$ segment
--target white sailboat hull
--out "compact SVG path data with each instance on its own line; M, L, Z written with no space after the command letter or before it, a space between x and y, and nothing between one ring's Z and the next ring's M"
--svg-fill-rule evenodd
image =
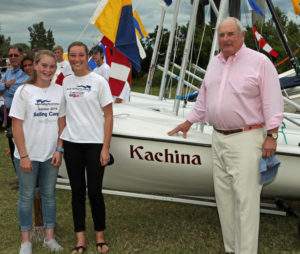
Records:
M214 196L212 171L211 142L212 126L205 126L201 132L200 127L196 125L188 132L188 138L184 139L180 136L169 137L166 133L184 120L184 115L181 111L180 116L175 116L166 110L171 107L168 101L156 101L150 96L140 95L140 102L137 94L130 104L114 105L114 131L111 144L111 152L114 156L116 162L105 169L104 188L113 190L151 194L166 194L176 196L188 195L193 196ZM300 199L300 148L298 144L300 140L299 130L291 124L287 124L285 129L281 129L277 154L281 164L278 175L274 182L263 188L263 196L270 197L283 197L293 199ZM60 174L66 177L65 167L61 168ZM186 107L185 112L190 110Z
M213 195L211 164L211 148L207 145L201 146L167 142L162 140L139 139L122 136L114 136L112 140L112 151L116 157L115 164L111 167L106 168L104 186L110 189L116 189L131 192L136 192L156 194L185 195ZM152 161L150 152L154 156ZM186 155L183 160L182 155ZM191 160L194 159L194 165Z
M112 142L112 151L116 157L115 164L111 167L107 167L105 174L104 187L109 189L143 193L160 194L166 194L178 196L182 195L199 196L210 196L214 195L212 172L212 168L211 149L210 145L205 144L193 145L195 144L172 143L155 140L138 139L122 136L114 136ZM277 155L281 163L280 169L274 182L263 188L263 196L268 197L281 197L293 199L300 199L300 169L299 165L300 161L300 155L284 153L279 152ZM201 164L197 165L187 163L179 159L176 164L174 155L174 162L163 162L155 160L145 160L145 154L150 152L154 155L159 152L163 153L166 148L170 154L171 152L178 151L179 157L183 154L192 156L196 154L201 158ZM132 154L132 150L140 147L139 152Z

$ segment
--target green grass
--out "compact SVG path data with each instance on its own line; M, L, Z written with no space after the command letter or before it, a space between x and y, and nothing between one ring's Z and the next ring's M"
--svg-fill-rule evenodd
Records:
M142 76L134 79L133 81L133 85L131 87L132 91L137 92L144 93L146 85L147 79L147 75L149 74L146 74ZM150 94L154 95L158 95L159 93L159 88L161 76L161 74L156 71L153 80L152 85L150 90Z
M134 79L133 81L133 85L131 87L132 91L142 93L146 92L145 91L146 83L148 74L146 74L142 76ZM154 75L152 85L150 89L150 94L158 96L159 95L160 87L161 82L162 72L158 70L155 71ZM172 83L171 92L171 96L170 98L173 99L175 98L178 81L173 79ZM168 77L166 82L166 86L165 97L169 98L169 92L170 94L169 87L169 77ZM188 93L192 92L189 88L185 87L184 86L183 94ZM198 82L194 80L192 83L196 86L200 86Z
M217 211L213 208L208 208L191 205L146 200L106 195L107 223L106 236L110 246L111 254L139 253L144 254L160 254L164 253L177 254L223 253L222 239ZM4 150L8 147L3 132L0 132L0 198L1 202L0 209L0 254L18 253L19 241L18 223L16 214L17 198L17 191L11 190L9 183L15 176L9 158L4 155ZM283 217L268 215L261 215L261 222L259 243L260 253L300 253L300 238L297 232L297 220L291 217ZM62 253L69 253L74 243L70 199L70 192L65 190L57 190L57 226L56 231L58 239L65 249ZM90 210L87 208L87 233L89 242L87 254L95 253L94 240ZM41 243L34 243L34 254L44 254L49 252L43 249Z

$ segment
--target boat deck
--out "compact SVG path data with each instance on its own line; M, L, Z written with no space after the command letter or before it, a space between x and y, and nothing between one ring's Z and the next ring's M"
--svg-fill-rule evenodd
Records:
M181 107L177 117L173 112L173 100L160 100L155 96L136 93L132 93L131 100L129 103L118 104L114 104L114 135L129 136L135 138L142 138L160 140L178 143L188 143L196 145L211 145L211 135L213 130L212 126L198 124L194 124L189 132L185 140L182 135L168 136L167 132L171 130L185 120L186 115L190 112L194 104L189 102L185 108ZM284 124L280 127L278 143L278 152L281 153L300 155L300 128L294 124L284 119ZM293 119L300 124L300 114L286 114Z

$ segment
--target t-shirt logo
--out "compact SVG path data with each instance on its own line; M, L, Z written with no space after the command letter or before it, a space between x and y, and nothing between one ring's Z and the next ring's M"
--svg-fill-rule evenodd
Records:
M36 99L35 102L36 108L34 112L33 113L33 117L35 118L39 117L38 118L44 117L42 118L54 117L53 121L58 118L59 103L48 99Z
M44 105L51 102L50 100L46 100L45 98L45 100L41 99L37 99L36 101L36 105Z
M82 90L89 91L91 90L91 86L89 85L78 85L77 88L82 88Z
M79 97L83 97L85 93L89 93L91 90L91 86L89 85L78 85L75 87L71 88L67 88L68 91L69 89L69 97L77 98Z

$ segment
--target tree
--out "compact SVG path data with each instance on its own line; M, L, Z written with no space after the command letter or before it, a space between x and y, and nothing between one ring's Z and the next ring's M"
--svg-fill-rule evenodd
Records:
M192 62L197 64L203 68L206 68L209 60L214 30L214 25L210 24L205 26L206 27L202 45L201 44L202 35L204 27L201 25L196 26L196 30L193 42ZM273 61L275 65L280 61L286 58L287 55L280 39L272 18L263 23L257 23L256 25L259 31L262 35L275 50L279 52L279 56L277 59L273 59L268 54L261 50L259 51L263 53ZM300 48L300 26L293 21L289 19L287 15L278 8L275 8L281 24L287 36L291 50L295 52L299 59L300 57L300 50L296 50ZM147 56L142 63L142 71L140 75L147 74L152 56L153 48L158 27L156 27L153 33L149 33L148 37L144 39L143 44ZM178 47L176 52L175 61L177 64L181 65L185 40L188 28L188 24L179 26L176 39L178 43ZM159 53L157 61L158 64L163 65L164 63L168 40L170 32L166 29L164 29L160 45ZM255 39L252 32L252 27L247 27L245 39L245 43L248 47L258 51L259 50ZM276 67L279 73L287 70L291 68L291 66L287 60L286 63ZM201 51L199 60L197 61L198 53L201 46ZM174 51L174 44L171 58L173 61Z
M54 40L52 31L49 28L48 32L44 27L44 23L42 22L39 23L36 23L29 27L28 28L30 35L30 40L31 48L32 50L47 49L52 50L54 45L55 45L55 41Z
M0 34L0 58L3 57L7 57L8 49L10 45L11 41L11 38L10 37L6 38L5 37L4 35Z
M15 45L23 50L24 53L28 53L27 52L31 51L30 46L27 45L29 44L23 43L15 43L17 44L13 44Z

